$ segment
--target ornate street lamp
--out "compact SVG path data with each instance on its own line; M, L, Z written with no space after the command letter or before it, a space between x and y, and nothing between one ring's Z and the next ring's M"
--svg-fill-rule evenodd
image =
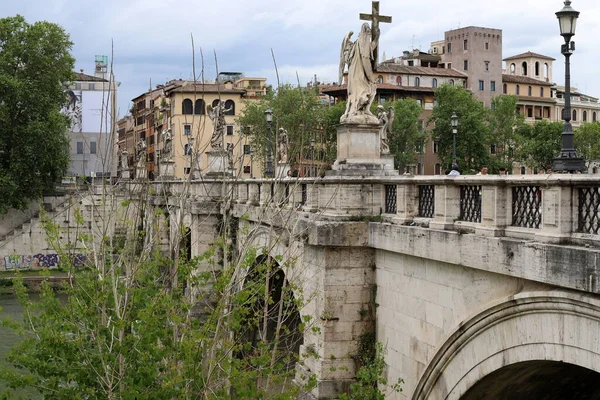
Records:
M451 124L453 136L453 148L452 169L454 170L458 170L458 166L456 158L456 139L458 123L458 117L454 111L451 117Z
M575 43L570 40L575 34L576 23L580 13L571 7L571 1L565 0L563 9L556 13L559 23L561 36L563 36L565 42L561 47L561 52L565 57L565 105L562 117L564 121L564 125L562 135L562 147L559 156L553 160L553 172L568 172L583 171L585 167L584 159L577 156L574 144L574 136L571 123L571 99L570 76L570 57L575 49Z
M250 178L253 179L253 170L254 166L253 165L253 161L254 151L252 147L251 146L249 150L250 164Z
M274 176L273 164L272 139L272 127L273 113L269 106L265 111L265 115L268 129L267 146L267 163L266 167L265 176L271 178Z

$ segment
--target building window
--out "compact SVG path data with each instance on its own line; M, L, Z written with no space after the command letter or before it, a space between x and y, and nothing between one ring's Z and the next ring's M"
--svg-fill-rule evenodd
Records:
M192 155L192 148L191 144L187 143L184 146L184 154L185 156L189 156Z
M507 94L507 84L503 84L503 94Z
M448 53L452 53L452 43L448 43L447 46Z
M377 79L377 83L379 84L383 84L383 76L379 75Z
M544 89L542 86L540 89L540 97L544 97Z
M441 165L438 163L436 163L435 166L435 175L441 175Z
M415 79L415 87L420 87L420 79L421 78L417 77Z
M523 76L527 76L528 74L528 66L527 62L524 61L521 66Z
M516 65L513 63L511 63L510 68L509 70L511 74L514 74L516 71Z
M251 151L251 145L246 144L244 145L243 146L243 151L244 155L250 155Z
M449 82L449 84L454 86L455 84L454 80L452 79L450 79Z
M572 115L572 119L573 121L577 121L577 110L573 110Z
M435 154L439 153L439 142L435 141L433 143L433 153Z
M468 50L468 40L466 39L464 39L463 44L463 50Z
M596 112L593 112L592 115L592 121L595 122L597 121L597 116Z
M96 154L97 152L97 143L95 142L90 142L90 154Z
M76 153L79 154L84 154L84 143L82 142L77 142L76 145Z
M184 167L184 175L189 175L191 170L191 168L189 167Z
M414 61L413 60L409 60L408 62L408 66L414 66Z
M479 80L479 90L482 91L484 90L484 82L483 80Z
M452 69L452 63L448 63L448 69Z
M435 78L433 78L432 83L432 88L437 88L438 84L437 79Z
M184 99L182 103L182 114L187 115L189 115L193 114L193 104L191 100L189 99Z
M235 115L235 104L233 100L227 100L225 103L225 109L230 109L223 114L225 115Z
M191 126L190 124L185 124L184 126L183 133L185 136L186 134L186 136L191 134Z
M195 100L194 113L196 115L204 115L205 113L205 104L204 100L200 99Z
M496 83L495 81L491 81L490 84L490 90L491 92L495 92L496 90Z
M463 68L466 72L468 69L468 60L464 60L463 64Z
M546 62L544 65L544 78L548 79L549 77L549 66Z
M489 42L485 42L485 50L489 50Z
M492 154L496 154L496 146L495 144L491 144L490 147L490 153Z
M527 116L530 118L534 117L533 116L533 109L532 107L528 107L527 110Z
M89 83L88 85L88 89L91 90L95 90L95 84L93 83Z
M530 86L528 86L528 96L532 96L532 87Z
M226 128L226 135L230 136L233 135L234 131L234 126L232 125L227 125Z
M583 111L583 122L587 122L587 111Z
M75 83L75 90L81 90L82 88L82 87L81 83Z
M251 168L251 166L250 165L247 165L243 166L243 173L246 174L250 174Z
M485 61L485 71L489 71L489 61Z
M540 66L539 62L536 61L535 64L535 76L539 76L540 74Z
M519 95L520 93L520 86L518 85L516 85L516 95Z

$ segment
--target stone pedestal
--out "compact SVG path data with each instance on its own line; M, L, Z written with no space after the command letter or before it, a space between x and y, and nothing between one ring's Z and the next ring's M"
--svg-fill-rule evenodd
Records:
M131 172L128 168L121 171L121 179L124 180L130 180L131 178Z
M379 124L342 124L337 127L337 159L331 169L326 175L331 176L365 176L398 175L398 171L394 170L393 155L381 155L380 128Z
M275 177L280 179L288 176L288 173L291 169L290 165L286 163L279 162L276 168L276 172Z
M147 179L147 171L144 164L139 163L136 165L135 178L137 180L143 180Z
M207 168L204 176L210 177L233 176L233 172L229 165L229 160L228 153L223 150L218 150L216 151L211 151L206 153L208 158L207 163Z
M175 164L173 160L162 160L159 164L159 175L160 179L165 180L173 179L175 176Z

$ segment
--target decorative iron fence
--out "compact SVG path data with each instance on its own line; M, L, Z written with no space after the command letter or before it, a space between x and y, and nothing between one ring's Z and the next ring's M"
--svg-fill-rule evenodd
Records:
M385 214L395 214L397 210L397 185L385 185Z
M419 185L419 198L418 215L419 217L432 218L434 217L435 205L435 189L434 185Z
M301 205L306 205L307 201L308 194L307 193L307 184L303 183L302 185L301 183Z
M256 200L260 203L262 199L261 200L262 184L260 183L258 185L257 183L257 188L258 200Z
M579 188L578 224L578 231L591 234L598 234L600 230L600 187L591 187L587 188Z
M539 229L541 224L541 204L542 192L540 186L520 186L512 188L512 226L527 228Z
M478 223L482 222L481 221L482 186L460 186L460 219L463 221Z

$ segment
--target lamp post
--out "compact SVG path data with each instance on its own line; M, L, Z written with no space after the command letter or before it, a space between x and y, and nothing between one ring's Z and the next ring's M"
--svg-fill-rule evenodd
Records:
M251 165L250 163L250 177L252 180L253 176L253 161L254 151L252 147L250 147L249 153Z
M274 176L273 166L272 139L272 123L273 113L269 106L265 111L265 115L268 129L267 146L267 155L265 176L271 178Z
M315 161L315 156L314 158L315 150L315 140L314 138L310 140L311 152L311 175L312 177L316 176Z
M458 123L458 117L454 111L451 117L451 122L453 137L453 148L452 169L454 170L458 170L458 166L456 158L456 139Z
M571 40L575 33L576 23L580 13L571 7L571 1L565 0L563 9L556 13L559 23L561 36L563 36L565 42L561 47L561 52L565 57L565 105L563 115L564 125L562 135L562 146L559 156L553 160L553 172L568 172L583 171L585 166L584 159L577 156L574 144L574 136L571 123L571 99L570 76L570 57L575 49L575 43Z

